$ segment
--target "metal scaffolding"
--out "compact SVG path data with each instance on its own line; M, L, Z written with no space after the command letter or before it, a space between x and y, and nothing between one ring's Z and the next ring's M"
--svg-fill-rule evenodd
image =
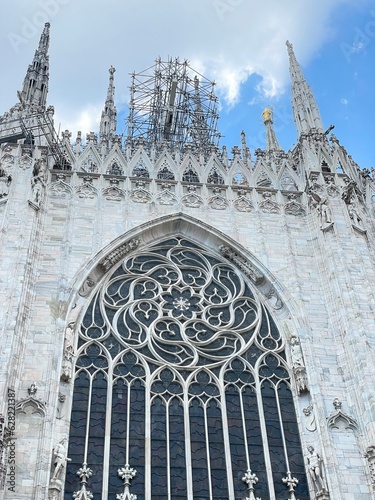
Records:
M21 139L32 145L37 137L44 137L49 147L49 151L53 158L55 163L54 168L66 170L71 169L64 155L64 147L55 130L51 119L48 113L32 113L22 117L21 115L15 118L6 119L0 123L0 144L9 142L14 143Z
M154 65L139 73L133 73L132 78L129 115L127 122L127 142L134 147L136 141L142 138L148 148L154 147L158 151L166 144L173 151L183 151L188 144L196 151L208 155L212 148L218 146L220 135L217 130L217 123L219 116L217 112L217 104L218 100L214 92L215 83L207 79L189 66L188 61L181 62L177 59L170 59L165 62L158 58Z

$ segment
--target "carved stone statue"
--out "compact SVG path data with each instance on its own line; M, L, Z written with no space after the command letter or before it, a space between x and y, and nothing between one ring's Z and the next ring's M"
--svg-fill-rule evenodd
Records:
M291 350L291 355L293 368L304 366L304 361L299 338L296 336L292 336L290 340Z
M11 175L7 175L4 170L0 167L0 199L4 198L8 195L9 191L9 187L12 179Z
M271 109L267 108L266 107L262 113L262 115L264 122L264 123L268 122L272 120L272 113L273 113Z
M317 207L317 212L319 216L320 220L320 225L321 229L324 229L330 226L333 222L332 217L332 213L330 208L328 205L328 200L325 198L320 201Z
M353 225L357 226L358 227L362 227L361 222L361 218L358 213L357 206L355 202L354 197L352 197L349 204L348 205L348 213L352 221Z
M72 460L67 457L67 453L66 444L67 440L68 439L64 438L56 445L53 451L54 455L54 462L53 462L55 467L53 475L52 480L57 480L61 477L62 472L66 465L66 462Z
M319 454L315 451L313 446L308 446L309 455L307 456L308 470L315 487L318 492L323 491L328 491L324 476L323 467L323 462Z
M69 382L70 381L72 377L73 359L73 347L70 345L68 345L65 350L64 352L62 366L61 373L61 377L60 375L61 380L65 382Z
M43 188L46 185L42 176L38 175L38 176L33 177L31 181L32 191L32 198L33 196L32 202L37 205L39 206L41 201L42 196Z
M34 166L33 171L33 176L31 180L32 194L32 200L31 200L33 204L39 206L41 201L43 190L45 186L46 174L46 162L43 158L37 160Z

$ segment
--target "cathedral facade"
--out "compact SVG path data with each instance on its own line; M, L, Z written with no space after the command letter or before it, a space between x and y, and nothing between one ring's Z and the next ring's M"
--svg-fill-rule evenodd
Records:
M0 499L241 500L272 499L369 500L375 498L375 235L374 216L375 182L370 171L359 168L329 127L324 129L318 105L296 59L292 45L287 42L292 90L292 107L299 140L294 148L285 152L278 144L270 108L263 112L267 148L249 151L243 131L239 135L240 146L219 148L217 102L212 83L180 60L156 61L146 74L132 75L127 136L116 135L115 69L110 67L108 89L98 133L73 136L67 129L59 138L53 128L54 107L47 106L50 26L47 22L18 97L18 103L0 117L0 338Z

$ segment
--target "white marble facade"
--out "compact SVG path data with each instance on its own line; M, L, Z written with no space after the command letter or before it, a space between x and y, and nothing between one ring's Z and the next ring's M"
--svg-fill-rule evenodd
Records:
M71 133L64 133L65 157L70 168L58 169L43 138L32 145L4 142L0 150L0 337L1 488L0 499L63 499L63 481L73 388L72 373L75 358L76 332L86 304L103 277L123 257L165 237L179 235L189 238L217 255L225 255L255 286L259 299L267 308L284 338L311 498L346 500L375 499L375 298L375 244L374 211L375 183L370 172L361 171L332 134L329 142L321 129L301 124L299 142L291 153L269 147L264 151L258 150L253 161L244 149L234 148L230 157L215 148L205 158L190 149L178 152L165 147L151 153L141 141L130 146L113 139L103 149L95 136L90 135L83 147L80 138L71 146ZM182 181L189 169L199 176L196 182ZM286 483L285 498L293 498L293 487ZM148 170L148 178L137 176L139 166ZM214 171L220 182L207 182ZM174 177L159 175L168 171Z

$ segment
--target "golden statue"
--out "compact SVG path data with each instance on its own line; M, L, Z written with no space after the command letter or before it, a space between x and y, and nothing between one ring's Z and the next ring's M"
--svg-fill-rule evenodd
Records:
M272 121L272 117L273 111L271 109L267 108L265 108L262 114L264 122L265 123L269 121Z

